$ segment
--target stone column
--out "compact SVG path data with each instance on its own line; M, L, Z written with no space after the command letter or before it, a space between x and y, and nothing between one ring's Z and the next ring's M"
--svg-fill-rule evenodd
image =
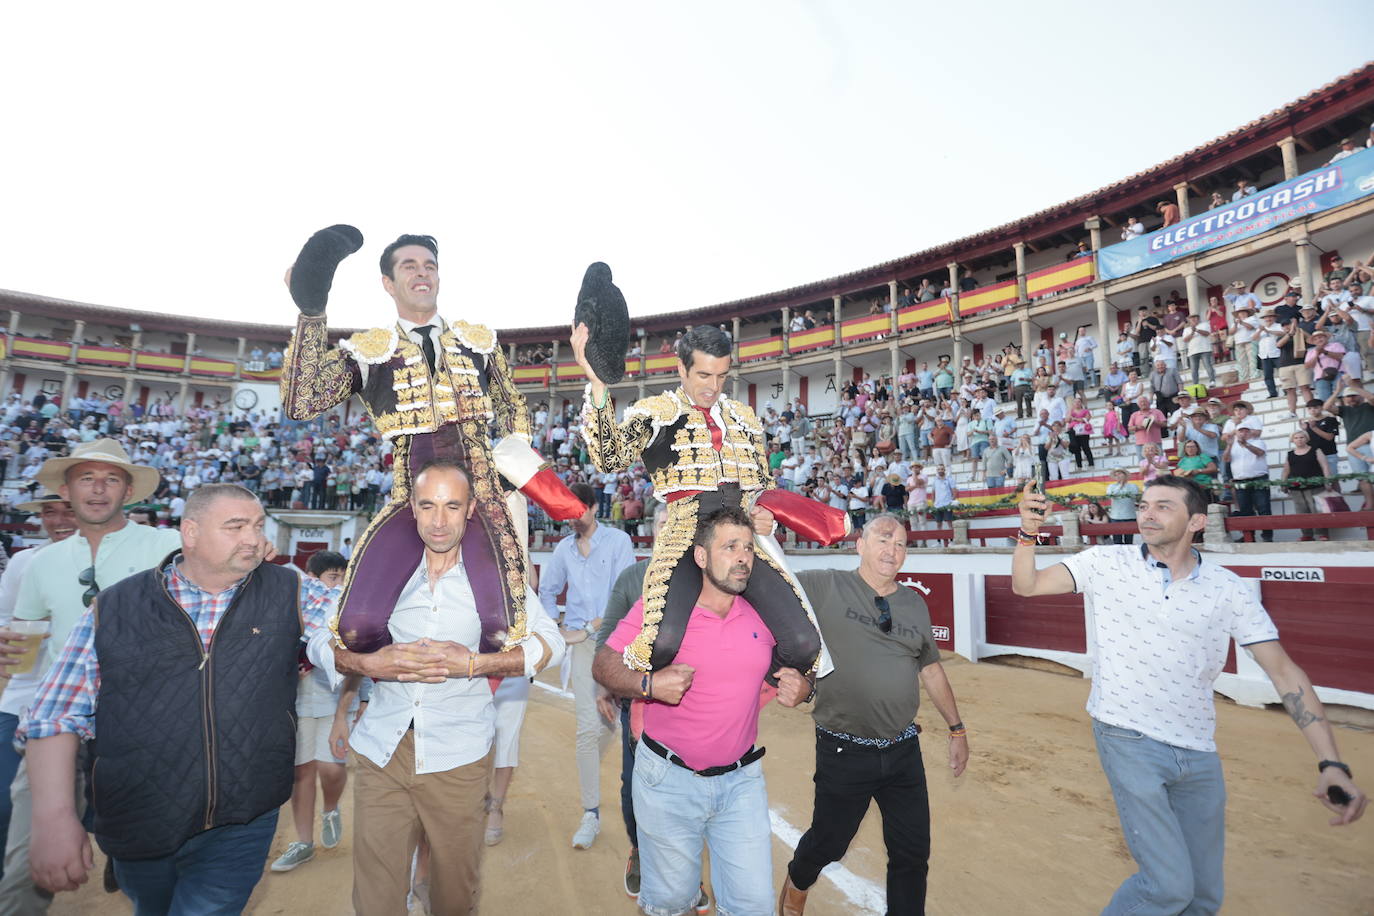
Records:
M843 366L843 362L840 353L836 352L834 356L833 367L834 382L837 390L837 404L839 399L839 390L844 387L845 381L842 376Z
M1320 280L1320 271L1317 254L1312 245L1306 229L1302 227L1295 227L1290 233L1290 238L1293 244L1302 291L1302 302L1313 302Z
M952 341L952 352L951 361L955 378L955 387L957 388L962 382L960 375L960 371L962 367L964 341L957 327L953 330Z
M74 377L75 373L73 369L69 368L64 369L63 385L61 395L61 406L63 410L69 409L71 400L74 396L75 392Z
M784 357L781 362L782 391L780 397L779 413L791 402L790 395L791 373L790 360Z
M237 338L237 346L236 369L235 377L241 379L243 370L243 363L245 355L246 345L246 338L241 336Z
M781 354L785 357L790 354L790 325L791 309L785 305L781 310L782 320L782 341Z
M1174 189L1176 193L1176 197L1181 219L1187 219L1190 217L1189 194L1189 183L1185 181L1174 184Z
M951 303L950 307L952 316L957 320L960 317L958 308L959 294L959 267L957 262L950 262L947 266L949 274L949 286L952 291L951 296Z
M549 393L550 414L551 418L554 411L561 408L561 403L555 403L556 399L554 395L558 390L558 368L560 341L556 339L552 342L550 362Z
M1277 144L1281 153L1285 180L1291 179L1299 175L1296 147L1296 138L1292 135L1279 140Z
M188 381L183 379L180 383L180 387L178 399L179 412L184 416L187 411L188 405L189 386Z
M647 372L647 331L642 327L638 329L638 337L641 355L639 370L641 381L640 388L642 398L643 395L643 379Z
M74 323L70 352L68 358L70 362L76 363L78 358L78 351L84 339L85 321L78 319Z
M1022 355L1028 366L1033 365L1032 356L1035 349L1029 312L1029 306L1018 319L1020 328Z
M142 343L142 330L134 331L131 342L129 364L131 368L136 367L137 356L141 349Z
M1106 367L1114 360L1115 356L1113 352L1114 338L1109 322L1109 309L1107 299L1099 298L1096 303L1098 330L1098 343L1099 347L1095 361L1099 377L1106 377Z
M740 361L740 335L741 325L739 317L735 317L732 322L732 344L733 348L732 355L732 364L737 366Z
M895 388L897 379L900 374L900 353L897 342L894 340L889 344L890 360L890 374L893 386L890 395L895 399L896 395Z
M890 321L890 333L895 336L898 332L898 282L894 279L889 282L889 301L890 309L889 313Z
M1101 247L1102 235L1101 228L1102 222L1100 216L1094 215L1088 218L1084 224L1084 228L1089 231L1090 241L1090 247L1096 257L1096 253Z
M1193 264L1184 265L1183 276L1185 287L1185 295L1188 299L1190 313L1197 315L1201 318L1206 315L1206 304L1202 302L1202 289L1196 268Z
M186 349L185 361L183 371L187 373L191 372L191 363L196 343L196 334L193 332L187 332ZM184 415L186 405L182 404L182 412Z
M834 330L834 346L838 347L842 347L842 333L841 329L842 317L842 296L836 294L832 299Z
M11 310L9 324L8 333L12 336L17 335L21 314L18 310Z
M1018 302L1028 302L1026 267L1026 243L1018 241L1014 244L1014 248L1016 265Z

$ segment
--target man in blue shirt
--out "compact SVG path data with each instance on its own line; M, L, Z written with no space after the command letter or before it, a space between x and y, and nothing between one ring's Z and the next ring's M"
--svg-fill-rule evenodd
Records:
M566 590L561 630L568 647L577 723L576 754L582 803L584 814L572 841L574 848L589 849L599 832L600 761L615 734L614 725L602 717L596 706L597 692L591 669L597 645L588 636L596 631L617 576L635 562L631 540L625 532L596 522L597 495L588 484L574 484L570 489L586 508L584 514L570 523L575 535L561 540L555 547L551 559L540 572L539 602L552 613L561 591Z

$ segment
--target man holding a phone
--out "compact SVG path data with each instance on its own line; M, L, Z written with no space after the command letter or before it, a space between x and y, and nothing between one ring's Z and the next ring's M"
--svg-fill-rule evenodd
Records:
M1213 684L1224 667L1232 637L1261 665L1318 760L1319 777L1314 795L1332 812L1331 826L1350 825L1362 815L1368 802L1342 761L1324 709L1306 673L1284 652L1275 626L1247 582L1192 547L1192 536L1207 526L1207 493L1188 478L1164 475L1149 482L1136 513L1143 544L1095 546L1038 570L1034 551L1048 502L1028 484L1021 497L1021 529L1013 556L1012 591L1024 597L1080 592L1092 600L1095 635L1094 680L1087 705L1101 762L1114 795L1125 838L1139 870L1119 887L1103 914L1217 912L1222 905L1225 791L1215 740Z

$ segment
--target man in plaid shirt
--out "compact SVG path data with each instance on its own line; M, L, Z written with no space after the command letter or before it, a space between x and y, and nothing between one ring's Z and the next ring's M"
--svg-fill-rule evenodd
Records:
M138 913L239 911L260 877L276 826L277 808L290 795L298 643L324 624L336 592L283 568L261 564L268 552L262 507L252 492L231 483L199 487L187 501L182 548L156 567L106 587L74 627L18 732L26 747L34 805L31 863L36 882L53 891L72 890L84 882L93 863L91 845L77 813L75 768L79 743L89 740L94 748L94 831ZM176 638L190 622L198 639Z

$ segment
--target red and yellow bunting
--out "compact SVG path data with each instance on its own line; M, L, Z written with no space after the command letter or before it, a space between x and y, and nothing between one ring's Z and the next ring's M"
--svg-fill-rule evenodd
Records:
M1018 298L1017 284L1014 280L976 289L959 295L958 310L961 317L966 317L984 311L1016 303Z

